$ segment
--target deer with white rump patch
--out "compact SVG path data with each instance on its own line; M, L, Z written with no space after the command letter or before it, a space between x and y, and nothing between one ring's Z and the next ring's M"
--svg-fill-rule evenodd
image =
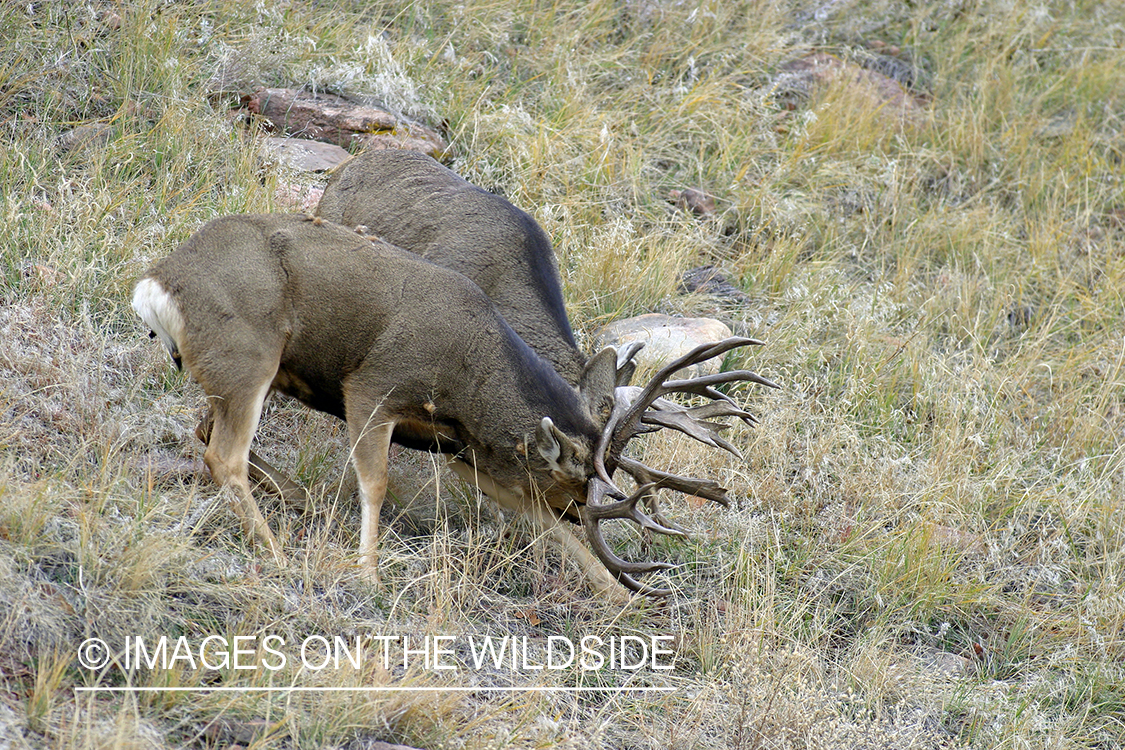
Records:
M577 390L564 381L514 334L479 288L457 273L429 263L406 251L309 216L231 216L210 222L147 273L137 285L133 305L140 316L201 385L208 398L213 422L204 460L215 481L234 490L233 508L247 533L260 540L280 558L282 553L252 496L247 475L248 453L266 396L273 388L346 421L362 500L361 564L375 571L379 512L386 488L388 452L391 442L456 455L452 467L505 507L526 514L539 529L557 538L578 560L592 586L610 592L618 584L556 517L583 502L601 426L612 411L616 356L611 349L589 361Z
M553 537L577 560L592 588L606 595L619 596L618 580L633 588L659 594L637 582L632 574L661 567L661 563L627 563L614 557L602 540L596 559L561 522L562 515L579 517L600 541L599 520L604 517L629 518L664 533L675 533L636 510L641 491L627 498L608 478L620 462L621 436L647 430L654 409L614 413L614 389L619 377L616 353L608 349L587 361L575 389L518 338L479 288L463 276L382 242L374 242L342 227L301 216L243 216L212 221L149 272L137 285L133 307L200 384L209 398L213 424L204 460L216 481L234 492L233 507L245 530L281 557L280 549L252 497L247 475L249 449L266 395L273 388L346 420L362 501L360 564L375 572L379 507L385 494L389 443L450 454L454 470L509 510L521 511L543 532ZM688 483L706 497L714 483L655 473L643 489ZM683 422L689 410L673 408L669 422Z

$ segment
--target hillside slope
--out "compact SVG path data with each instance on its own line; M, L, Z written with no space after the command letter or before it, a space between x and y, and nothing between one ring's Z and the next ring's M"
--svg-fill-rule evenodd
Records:
M0 239L0 748L371 747L380 739L423 747L763 748L1116 747L1125 742L1125 186L1125 24L1112 3L892 2L602 0L267 3L49 0L0 5L0 180L5 214ZM724 482L738 501L728 510L672 500L669 512L694 532L693 541L644 540L619 530L619 549L677 562L675 597L621 609L591 598L558 553L419 454L395 456L397 507L385 516L381 589L356 577L357 504L333 490L348 456L341 424L280 399L269 406L256 446L311 490L308 512L260 501L291 559L283 569L246 544L222 496L203 471L193 430L203 399L128 308L137 276L214 216L292 209L288 197L327 180L261 157L262 121L245 113L241 97L264 87L307 88L379 103L442 133L450 167L530 212L554 240L573 327L583 343L608 321L645 312L714 316L769 345L731 360L782 383L783 391L736 393L762 419L759 428L731 430L745 463L669 435L649 438L643 454L657 464ZM557 665L546 649L595 637L606 661ZM684 273L711 265L738 293L682 292ZM701 216L668 200L687 187L712 193L715 209ZM499 664L474 650L510 638Z

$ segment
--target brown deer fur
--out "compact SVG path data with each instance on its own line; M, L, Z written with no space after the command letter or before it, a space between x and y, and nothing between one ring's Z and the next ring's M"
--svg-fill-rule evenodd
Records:
M361 565L375 572L379 510L385 493L389 443L452 454L452 467L506 508L521 511L576 557L592 587L603 593L620 594L619 584L558 519L584 502L587 480L593 474L592 453L614 402L615 352L607 349L587 362L574 388L515 334L482 290L463 275L381 241L373 241L341 226L304 216L249 215L213 220L147 273L137 285L135 309L207 393L214 422L204 460L216 482L233 490L233 507L245 529L280 557L280 551L252 496L246 474L249 449L267 393L274 388L346 421L362 498Z
M371 150L350 159L334 173L317 208L317 215L348 227L364 226L366 231L470 278L492 299L500 313L522 339L552 365L564 379L575 385L587 358L577 347L565 310L558 270L549 238L532 217L503 198L470 183L430 157L413 151Z

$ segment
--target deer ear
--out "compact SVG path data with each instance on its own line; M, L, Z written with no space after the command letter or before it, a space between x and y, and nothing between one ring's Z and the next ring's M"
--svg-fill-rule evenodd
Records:
M584 479L584 472L575 464L579 449L575 441L556 427L550 418L544 416L536 432L536 446L540 455L547 463L550 471L557 481L564 482Z
M536 446L540 454L548 463L553 471L559 469L559 460L562 454L562 445L555 435L563 435L554 425L553 421L548 417L544 417L536 430Z
M614 394L618 376L618 354L612 347L606 347L588 360L580 377L578 387L587 405L591 416L600 426L604 426L612 413L614 405Z

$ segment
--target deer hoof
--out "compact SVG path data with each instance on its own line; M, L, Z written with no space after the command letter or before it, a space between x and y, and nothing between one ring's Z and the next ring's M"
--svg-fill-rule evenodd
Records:
M362 555L359 560L358 571L360 579L376 587L380 586L381 582L378 565L377 557L373 555Z
M264 546L268 549L278 567L283 568L287 567L287 559L275 539L270 538L262 542Z

